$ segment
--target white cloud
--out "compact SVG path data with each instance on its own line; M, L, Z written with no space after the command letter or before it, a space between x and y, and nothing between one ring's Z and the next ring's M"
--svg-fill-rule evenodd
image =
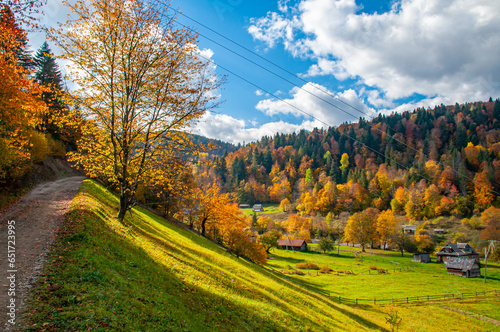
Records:
M290 133L297 132L303 129L310 130L324 126L321 122L308 120L304 121L300 124L296 124L288 123L283 121L271 122L266 123L258 127L255 122L250 123L255 127L248 127L246 121L223 114L206 113L199 123L193 128L192 132L210 138L217 139L235 144L246 142L246 143L258 140L265 136L272 136L277 133Z
M275 99L267 99L259 101L255 108L270 116L282 114L289 114L306 119L318 127L336 126L346 121L355 121L361 116L365 117L374 115L375 111L364 104L357 92L351 89L346 90L340 93L336 93L329 91L324 87L318 84L312 83L308 83L300 88L295 88L290 91L292 98L279 100ZM353 106L348 108L347 104Z
M317 63L310 67L306 75L333 75L338 79L356 77L363 84L379 89L385 96L385 101L371 97L374 106L389 105L391 101L411 96L416 93L432 98L438 96L453 103L465 101L482 100L500 95L500 83L494 79L500 76L500 19L500 1L478 0L472 2L467 0L402 0L394 4L391 11L380 14L360 13L355 0L303 0L287 13L268 13L266 17L253 20L248 30L255 39L265 42L268 47L274 47L280 42L292 55L310 58Z

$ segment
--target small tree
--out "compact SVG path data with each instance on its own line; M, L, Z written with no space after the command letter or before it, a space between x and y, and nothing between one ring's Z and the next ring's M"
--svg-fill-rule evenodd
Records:
M318 244L318 249L324 252L325 255L327 251L330 251L334 249L334 245L333 242L330 237L325 237L321 239Z
M261 244L264 248L267 254L269 254L271 248L276 247L277 247L277 240L281 237L281 233L275 230L268 232L258 237L258 239Z
M389 311L387 314L386 321L391 327L391 332L399 331L399 328L402 322L402 318L399 315L396 305L388 305Z

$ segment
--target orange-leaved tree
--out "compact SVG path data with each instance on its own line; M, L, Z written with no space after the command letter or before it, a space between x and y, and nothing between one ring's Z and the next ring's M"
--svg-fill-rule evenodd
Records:
M82 130L82 136L78 143L78 150L69 157L83 167L88 175L102 178L116 186L120 195L120 208L118 217L122 222L127 210L132 206L138 186L156 172L154 159L163 159L163 154L183 151L186 146L187 136L183 132L199 119L208 110L217 105L217 90L223 80L218 80L209 61L203 58L196 44L196 36L187 29L176 29L173 18L166 15L169 4L164 1L114 0L89 0L70 4L66 2L77 18L69 20L58 29L51 30L52 39L62 50L62 58L71 62L69 67L74 83L79 87L69 95L76 108L80 110L85 121L78 124Z
M365 246L372 241L376 240L377 236L377 230L376 226L379 213L379 210L372 208L368 208L368 209L350 216L346 226L344 230L346 242L347 241L360 244L363 252L365 251Z
M31 79L32 72L26 64L23 58L23 51L27 38L26 33L19 25L19 21L25 22L30 21L29 16L36 7L36 1L29 3L25 1L8 1L0 3L0 81L2 85L0 92L0 182L8 177L15 178L23 174L29 167L31 158L29 137L31 132L41 121L41 115L47 107L40 97L43 89ZM15 15L19 16L17 20Z

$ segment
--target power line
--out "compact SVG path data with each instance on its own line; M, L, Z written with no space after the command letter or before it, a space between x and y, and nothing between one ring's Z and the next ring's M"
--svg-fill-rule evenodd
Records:
M356 119L359 118L358 117L323 98L307 90L291 81L259 64L254 61L205 35L175 20L176 23L194 32L217 45L249 62L271 74L287 82L346 114ZM175 12L187 18L209 30L228 41L240 47L270 64L282 70L307 84L310 83L297 75L280 66L242 45L223 35L211 28L181 12L171 7L170 8ZM300 109L269 92L261 88L240 76L228 70L220 65L217 65L220 67L250 84L285 103L295 108L301 112L324 124L329 127L333 127L332 126L323 121ZM344 104L373 119L373 117L337 97L326 90L322 89L315 85L311 86ZM419 154L425 157L429 160L433 160L430 156L418 150L413 147L389 134L388 136L392 139ZM456 176L459 176L469 180L477 185L476 180L472 179L467 175L462 174L456 170L452 169ZM383 134L384 132L370 123L366 122L370 127ZM382 153L371 148L369 149L385 157ZM440 161L436 161L439 165L444 166ZM367 147L369 147L363 143L359 142L356 138L355 140ZM498 195L500 194L492 190L492 192ZM397 160L396 164L401 165ZM423 178L427 178L421 175Z
M325 125L329 127L334 127L322 120L317 118L314 116L304 111L298 107L292 104L276 95L262 88L258 85L239 75L219 64L216 64L213 60L206 57L200 54L198 56L214 64L234 76L259 89L265 92L270 95L300 112ZM374 149L370 147L364 143L360 141L355 137L353 138L349 135L339 131L341 135L342 135L362 145L375 153L385 157L381 152ZM393 159L388 158L392 161L404 168L408 171L411 170L406 166ZM432 183L433 181L421 174L417 172L420 177Z

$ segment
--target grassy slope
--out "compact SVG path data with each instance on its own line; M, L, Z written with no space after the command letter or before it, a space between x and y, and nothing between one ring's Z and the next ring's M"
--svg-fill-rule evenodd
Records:
M114 217L118 211L117 198L94 182L86 180L80 193L75 200L40 280L34 290L25 319L27 330L40 331L81 331L90 329L97 331L333 331L391 330L386 320L388 308L381 306L349 306L332 302L321 293L325 284L311 278L291 278L248 263L227 253L214 244L186 230L181 229L142 209L134 209L133 215L127 214L127 228L118 223ZM402 331L448 331L451 323L470 331L495 330L495 326L434 305L405 305L398 309L403 318ZM462 310L481 312L495 307L499 302L487 302L480 308L475 301L460 303ZM337 286L343 285L346 279L334 279ZM355 289L365 284L352 282L351 287ZM288 265L293 257L283 257ZM281 264L277 256L272 265ZM328 256L314 254L318 258Z
M84 330L179 331L271 331L384 330L388 327L381 314L369 316L358 314L355 309L330 302L328 298L308 290L284 277L230 255L214 244L186 230L181 229L142 209L134 209L133 215L127 214L128 227L121 226L114 217L118 211L117 198L94 182L86 180L79 195L76 197L42 277L34 290L28 312L25 316L27 330L80 331Z

